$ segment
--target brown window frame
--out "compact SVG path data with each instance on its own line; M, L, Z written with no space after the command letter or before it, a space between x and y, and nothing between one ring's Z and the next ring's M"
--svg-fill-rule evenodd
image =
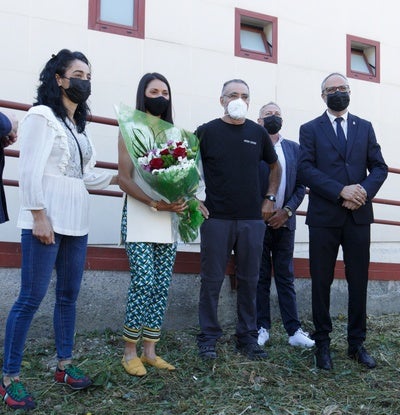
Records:
M358 79L378 83L380 83L380 42L375 41L351 35L347 35L346 40L346 57L347 61L346 68L346 74L348 78ZM352 69L351 62L352 54L358 54L362 55L366 63L369 73L359 71ZM375 74L373 71L362 49L355 47L355 43L364 45L367 47L373 47L375 50Z
M132 0L134 3L134 21L132 26L120 25L113 22L109 22L100 20L100 12L101 0L89 0L88 27L89 29L121 35L144 39L145 33L145 0Z
M278 42L277 37L278 32L277 27L278 19L275 17L238 8L235 8L235 56L251 59L264 61L271 63L277 63ZM261 34L267 53L264 53L247 49L241 46L240 35L241 29L250 30ZM263 29L268 24L272 24L272 46L269 44Z

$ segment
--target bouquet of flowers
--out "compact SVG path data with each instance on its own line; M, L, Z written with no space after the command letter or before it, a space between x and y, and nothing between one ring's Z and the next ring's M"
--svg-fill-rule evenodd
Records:
M181 239L185 243L194 241L198 234L198 229L204 219L198 208L199 203L195 196L199 184L200 176L198 167L199 159L199 145L197 137L189 131L176 127L172 124L153 116L121 104L116 110L119 126L129 154L137 172L146 183L156 192L170 203L182 198L186 199L188 207L184 212L178 215L178 228Z

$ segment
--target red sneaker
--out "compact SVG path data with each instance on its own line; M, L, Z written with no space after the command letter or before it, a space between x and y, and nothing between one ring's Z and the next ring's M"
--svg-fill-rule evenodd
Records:
M6 387L1 381L0 388L0 394L4 403L8 406L13 409L29 410L35 408L35 403L32 397L26 390L22 383L18 380L11 380L11 384Z
M54 377L55 381L61 384L65 384L69 386L75 390L80 390L89 387L92 383L91 379L83 373L84 372L77 367L72 365L66 365L63 371L57 367Z

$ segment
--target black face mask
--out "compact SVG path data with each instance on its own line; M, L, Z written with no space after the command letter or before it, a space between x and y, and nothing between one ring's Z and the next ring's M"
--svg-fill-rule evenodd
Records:
M81 104L87 100L91 93L91 84L90 80L85 80L78 78L65 78L70 80L70 85L68 89L64 89L66 94L71 101L77 104Z
M327 105L331 110L336 112L340 112L344 110L348 107L350 101L350 97L348 92L343 92L337 91L333 94L331 94L327 95Z
M160 96L156 98L152 98L145 96L144 98L144 102L146 110L150 112L151 114L155 116L159 116L163 114L167 109L170 101L162 96Z
M266 128L269 134L275 134L279 132L282 126L282 118L278 116L274 115L272 115L263 118L264 123L264 127Z

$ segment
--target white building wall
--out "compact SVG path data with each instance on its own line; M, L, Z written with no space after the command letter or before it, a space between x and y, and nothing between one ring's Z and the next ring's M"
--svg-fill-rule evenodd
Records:
M339 0L329 5L321 0L146 0L145 40L88 30L88 0L2 0L0 7L0 37L2 41L2 59L0 63L0 99L30 104L34 101L39 73L46 61L62 48L83 51L92 63L93 81L90 105L94 115L115 118L113 105L120 103L134 104L137 84L143 73L156 71L165 75L171 83L176 125L192 130L202 123L223 114L218 100L223 82L232 78L242 78L249 84L251 92L249 118L256 120L260 106L273 99L282 107L284 119L283 135L297 141L299 125L323 113L325 107L320 95L320 85L323 78L332 71L346 72L346 34L379 41L381 48L381 80L380 84L350 79L352 92L350 111L372 121L388 165L400 168L397 122L400 116L400 81L398 73L400 57L400 28L395 1L377 2L370 0ZM234 7L278 17L278 65L234 56ZM121 200L93 196L90 243L113 244L118 243ZM397 227L373 225L373 261L389 257L391 262L399 262L397 251L399 232ZM96 146L99 160L117 162L117 128L90 124L88 128ZM0 227L0 240L19 241L19 233L15 225L18 208L18 190L7 186L6 190L11 221ZM398 199L399 177L391 175L377 197ZM297 237L297 255L307 255L307 230L300 216ZM400 220L400 210L396 207L376 205L376 218ZM18 160L8 158L4 178L17 179ZM300 209L306 210L306 201Z

